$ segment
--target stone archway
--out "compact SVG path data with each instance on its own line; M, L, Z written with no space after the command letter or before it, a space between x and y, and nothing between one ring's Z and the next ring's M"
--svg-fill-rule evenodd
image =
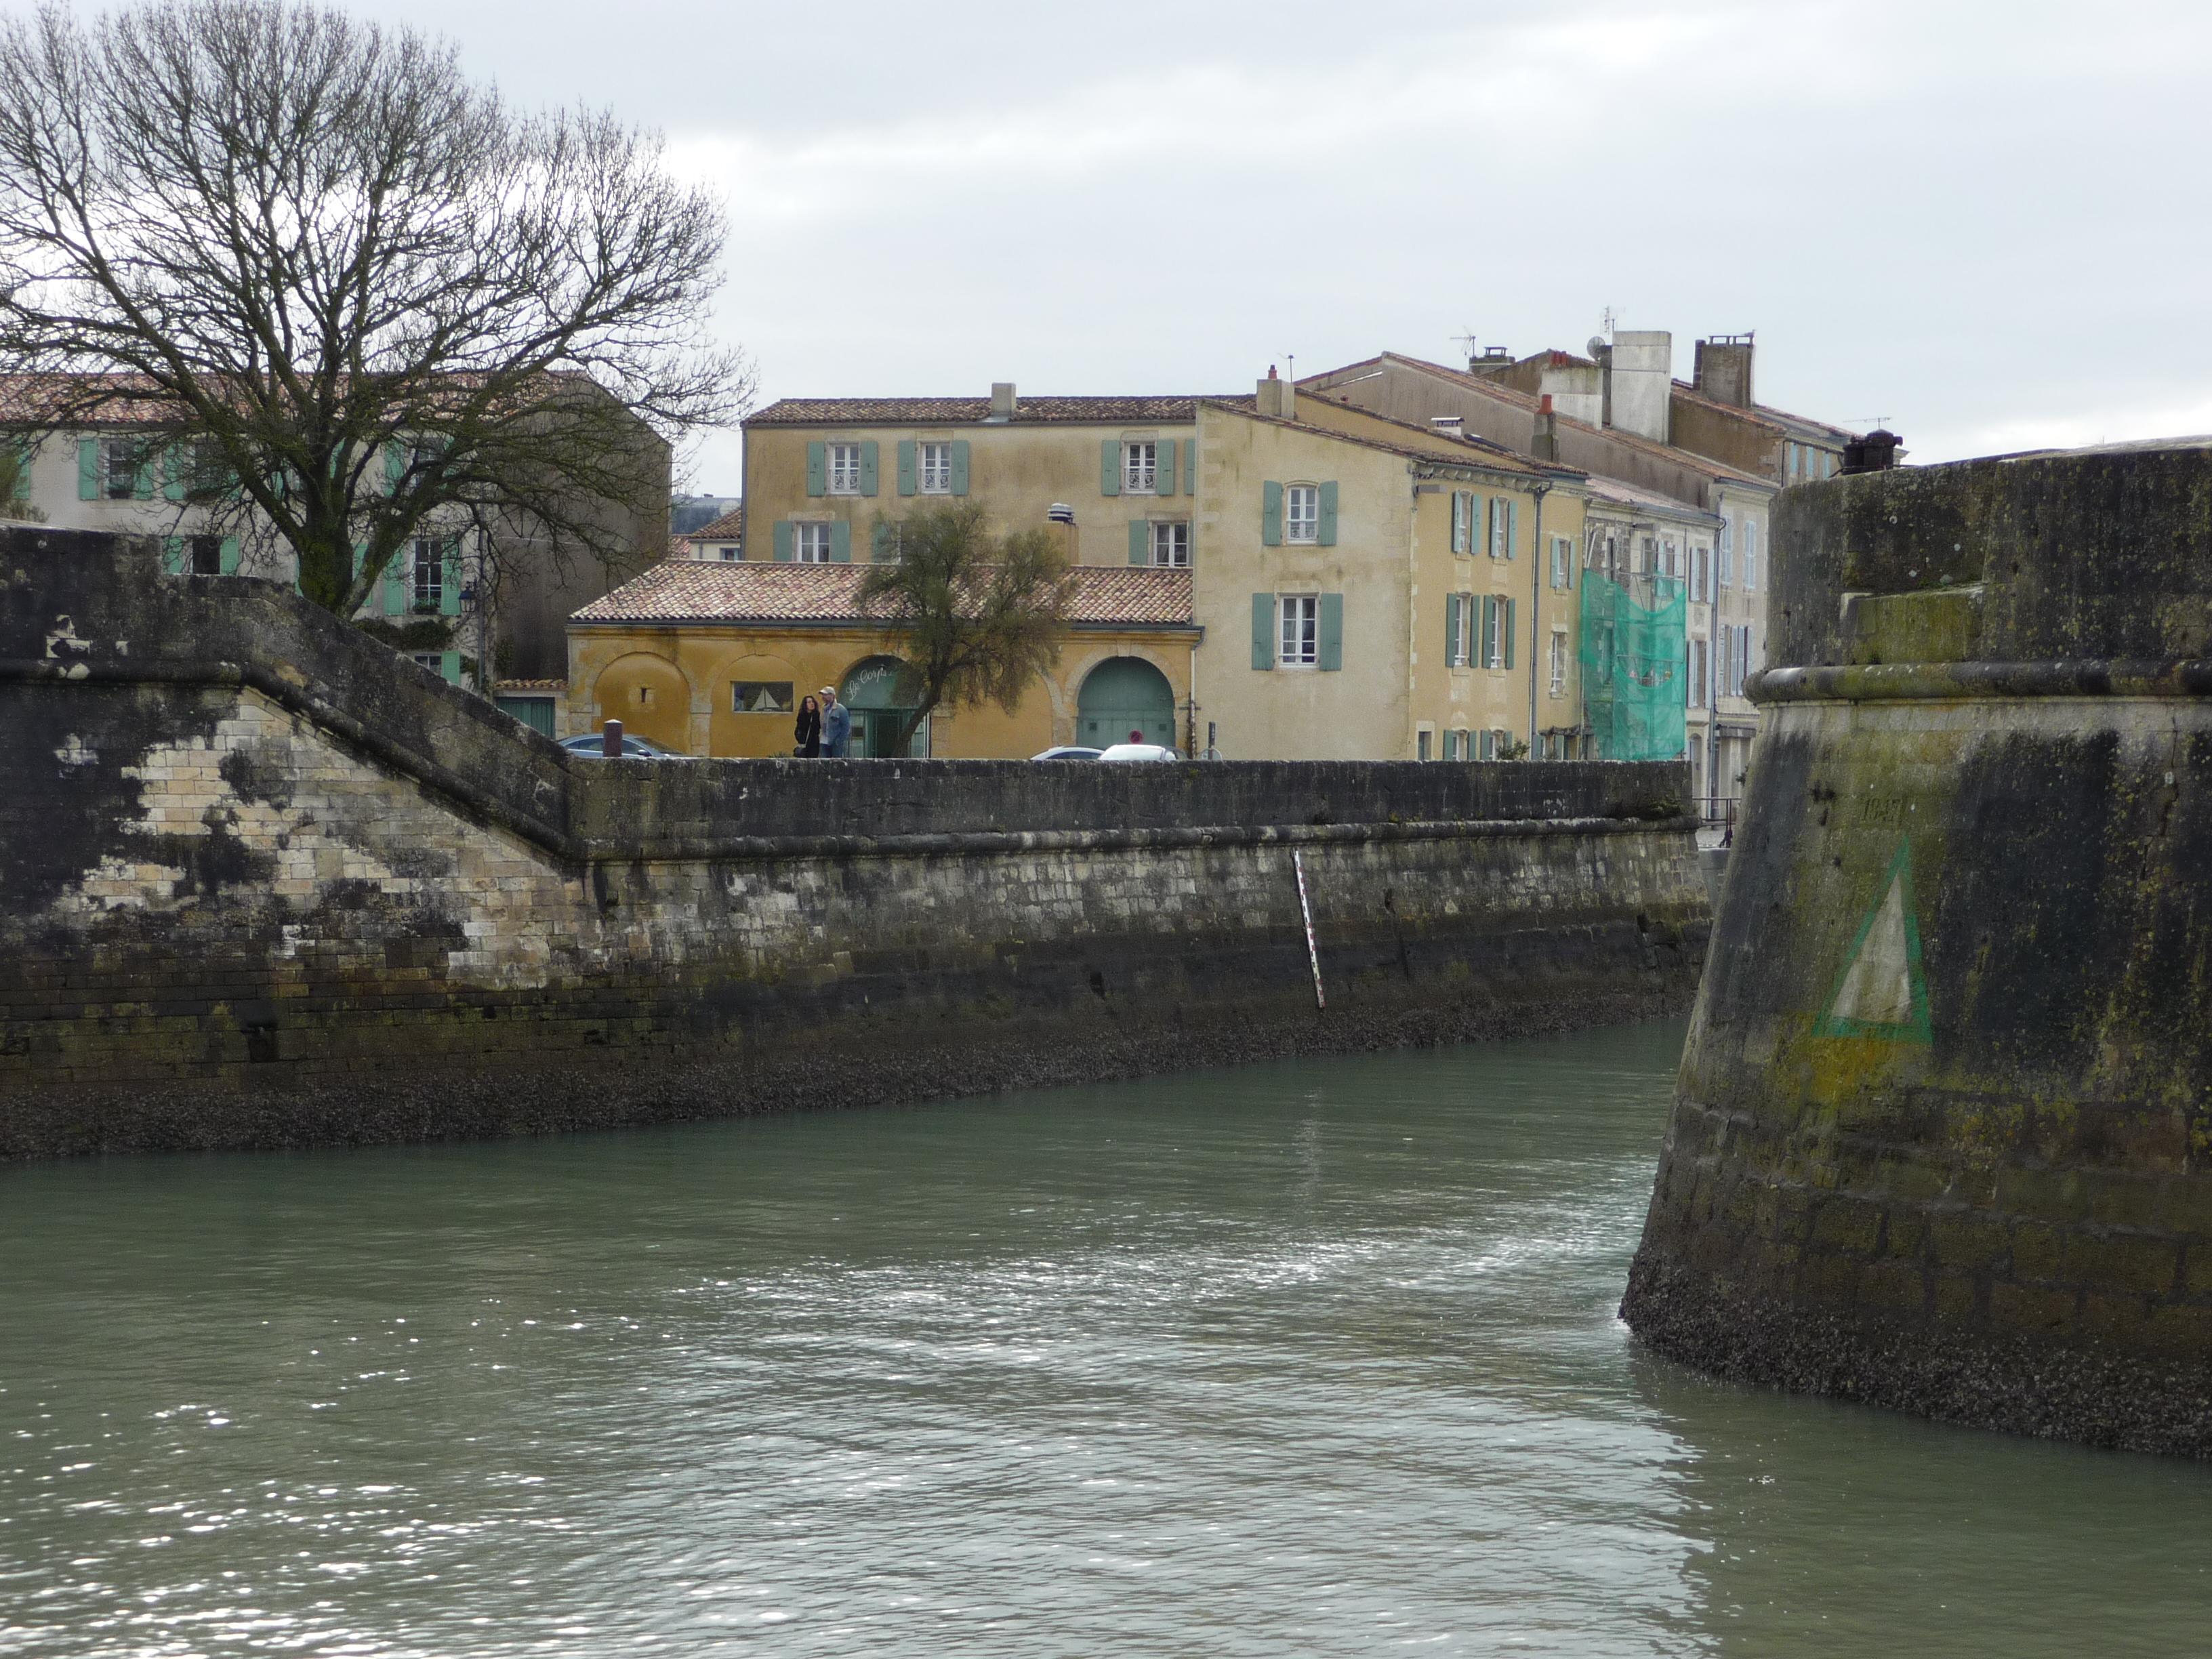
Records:
M902 752L893 750L897 732L919 705L919 691L912 668L896 656L878 655L861 659L848 669L840 686L839 696L851 711L854 719L848 754L854 757L926 757L929 753L931 720L924 720Z
M1129 741L1133 732L1141 732L1143 741L1170 747L1177 746L1174 694L1170 681L1158 667L1139 657L1111 657L1096 665L1086 676L1079 692L1075 742L1097 747Z
M672 661L651 653L632 653L616 659L603 670L594 683L593 696L599 709L593 729L608 719L621 720L627 733L678 753L690 753L690 690L687 678Z

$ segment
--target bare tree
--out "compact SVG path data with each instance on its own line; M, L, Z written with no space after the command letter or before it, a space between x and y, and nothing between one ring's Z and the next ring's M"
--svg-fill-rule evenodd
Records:
M86 23L52 0L33 15L0 21L0 367L32 374L38 428L82 427L126 408L163 447L169 497L264 530L297 552L302 592L343 615L356 609L413 535L501 526L523 545L579 547L619 561L617 507L665 512L669 442L741 414L752 389L745 359L710 344L705 326L725 234L718 204L664 172L660 140L592 111L521 114L465 77L452 45L294 0L194 0L134 5Z
M899 556L893 562L870 565L857 593L861 613L882 620L896 640L913 676L915 704L892 751L902 753L923 720L939 706L994 702L1010 714L1038 677L1057 663L1077 579L1063 550L1046 531L1032 529L995 539L988 532L982 504L973 501L927 507L879 528L879 538Z

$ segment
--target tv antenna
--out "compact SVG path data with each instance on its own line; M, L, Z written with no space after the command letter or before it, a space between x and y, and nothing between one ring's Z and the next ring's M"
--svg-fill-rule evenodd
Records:
M1471 364L1474 360L1477 337L1470 326L1459 335L1449 337L1452 341L1462 347L1462 355Z
M1601 332L1609 337L1614 331L1616 320L1615 313L1610 306L1606 306L1601 312Z
M1869 429L1880 428L1887 429L1889 418L1887 415L1879 415L1868 417L1847 417L1851 423L1865 422Z

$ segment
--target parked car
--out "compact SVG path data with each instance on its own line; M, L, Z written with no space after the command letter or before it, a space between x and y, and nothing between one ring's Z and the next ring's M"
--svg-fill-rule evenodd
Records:
M1170 747L1146 743L1122 743L1109 746L1098 754L1097 758L1104 762L1133 762L1173 761L1179 758L1176 751Z
M1032 757L1033 761L1063 760L1095 760L1100 758L1102 750L1096 747L1072 744L1054 746Z
M623 733L621 758L686 759L690 757L665 749L629 733ZM572 754L585 757L605 758L605 740L601 734L594 732L580 734L560 741L560 745Z

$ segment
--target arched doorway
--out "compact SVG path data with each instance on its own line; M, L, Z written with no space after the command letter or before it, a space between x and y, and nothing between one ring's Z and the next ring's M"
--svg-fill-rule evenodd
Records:
M849 753L855 757L895 758L897 732L920 704L920 691L911 668L898 658L885 655L865 659L848 671L839 694L853 714ZM930 721L924 720L902 752L909 757L925 757L929 754Z
M691 711L689 680L672 661L648 653L634 653L622 656L608 665L595 680L593 695L599 710L593 729L608 719L621 720L627 732L678 753L688 752Z
M1115 657L1098 664L1085 678L1079 690L1076 742L1100 747L1131 740L1131 732L1142 732L1142 740L1170 747L1176 746L1174 695L1169 681L1158 667L1139 658Z

